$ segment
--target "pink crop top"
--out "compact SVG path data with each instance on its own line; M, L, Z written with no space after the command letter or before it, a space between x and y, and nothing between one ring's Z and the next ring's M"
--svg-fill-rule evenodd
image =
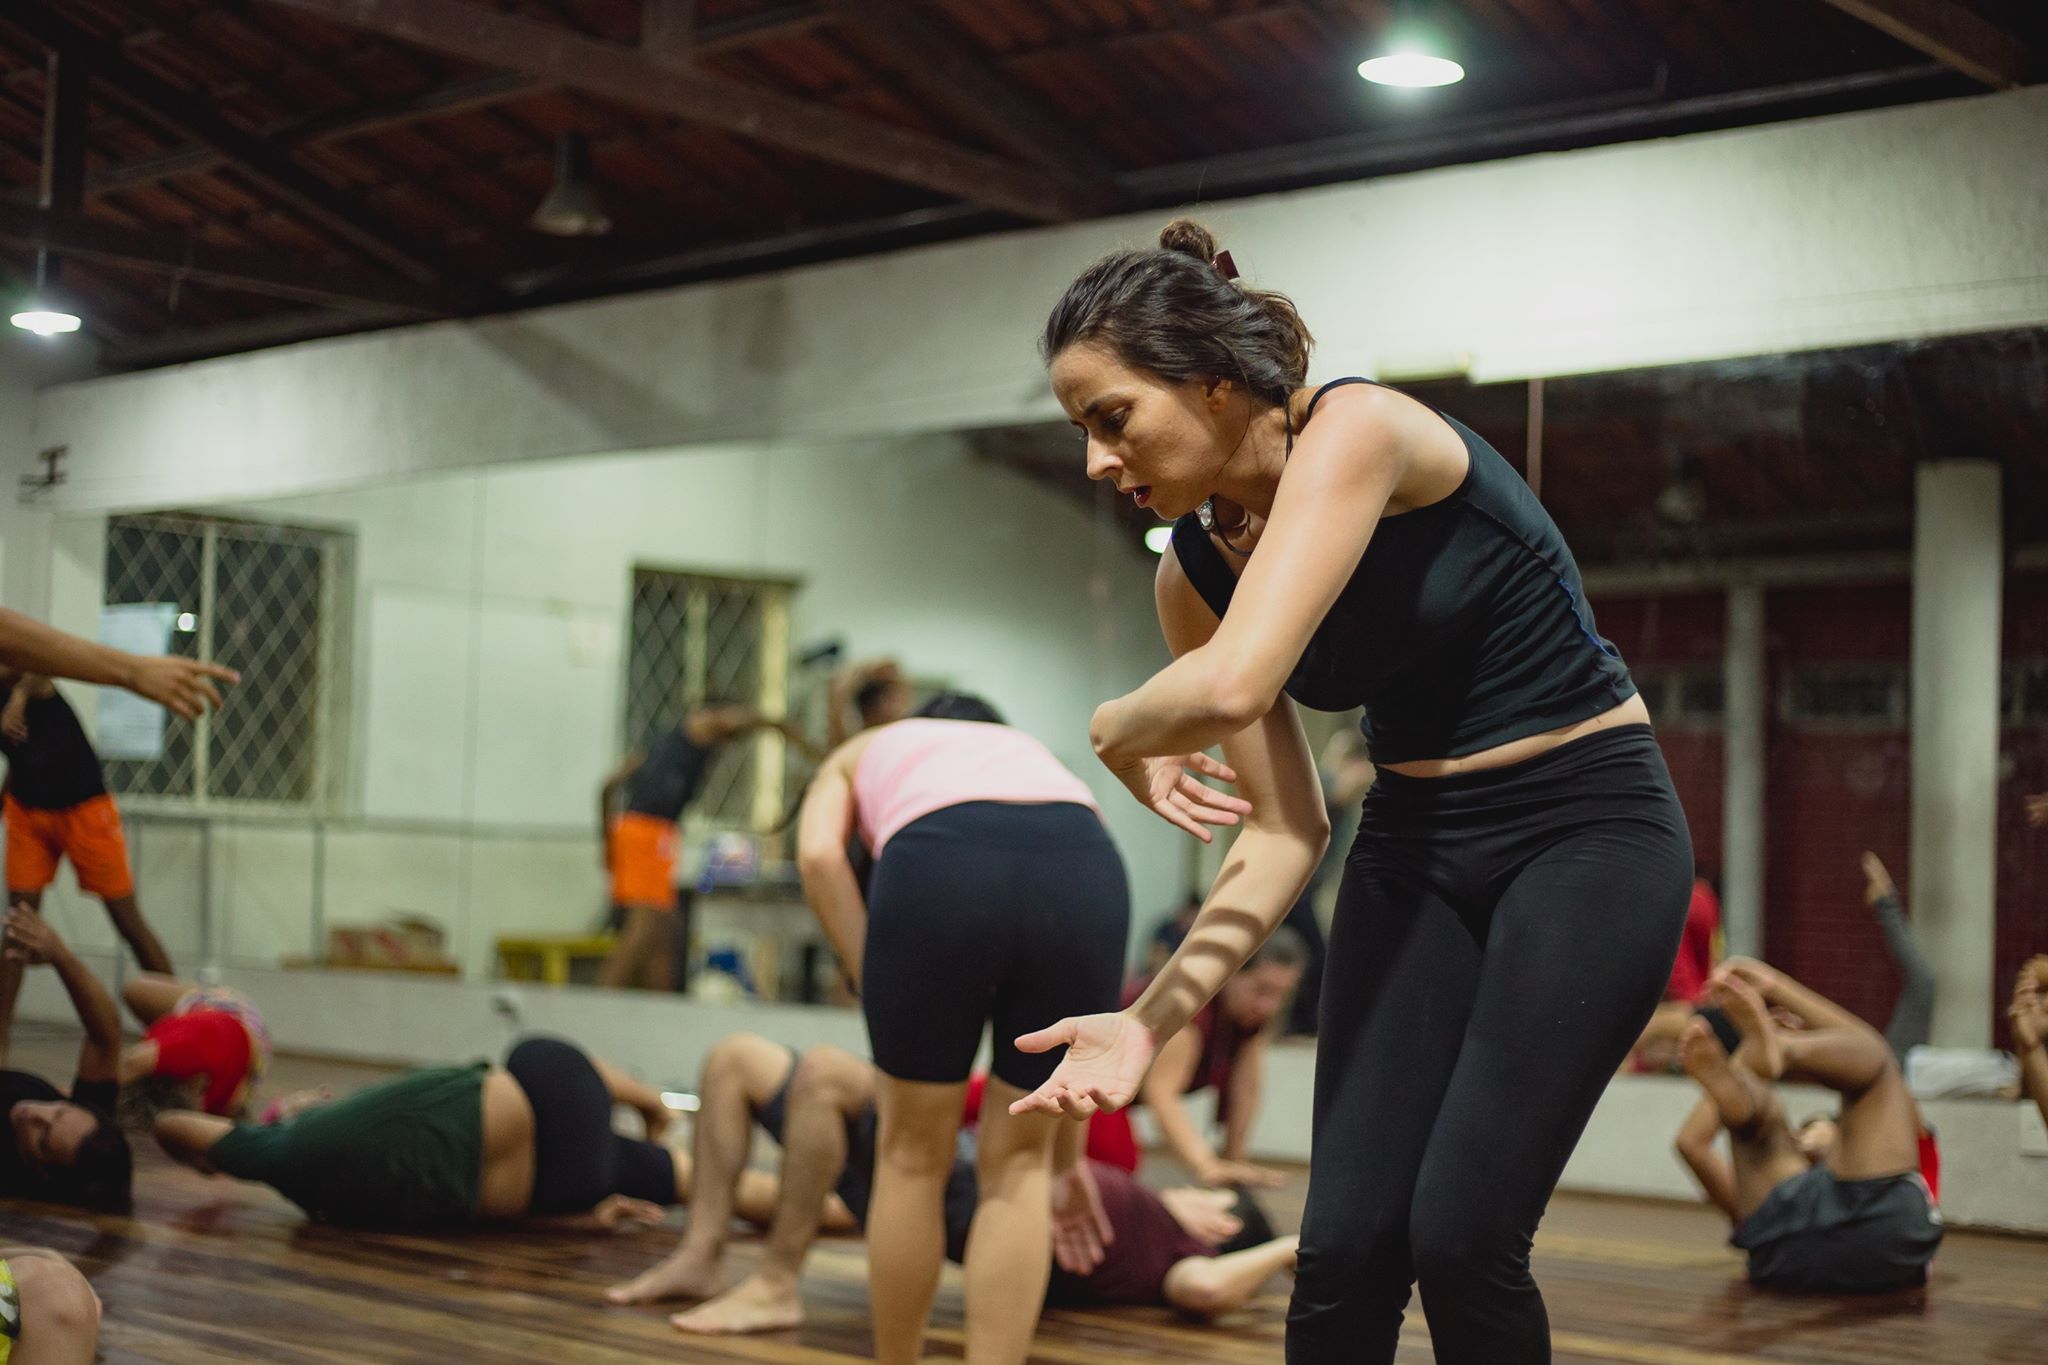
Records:
M946 807L973 802L1074 803L1101 812L1090 790L1037 740L1017 729L989 723L917 718L893 723L876 732L859 759L852 782L862 838L877 858L890 837L919 818Z

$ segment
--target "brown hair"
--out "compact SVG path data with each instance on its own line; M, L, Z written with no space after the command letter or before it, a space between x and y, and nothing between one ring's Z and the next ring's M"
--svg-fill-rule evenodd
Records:
M1070 285L1049 316L1041 340L1041 356L1047 363L1071 345L1092 341L1104 344L1125 364L1152 372L1171 382L1212 378L1235 380L1260 402L1279 407L1305 382L1312 337L1292 302L1284 294L1241 286L1217 266L1218 244L1207 228L1190 219L1176 219L1160 231L1158 247L1119 251L1097 261Z

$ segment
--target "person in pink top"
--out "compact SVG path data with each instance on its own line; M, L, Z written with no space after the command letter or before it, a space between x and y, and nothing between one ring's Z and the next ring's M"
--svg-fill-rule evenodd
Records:
M1102 1212L1074 1139L1062 1142L1055 1183L1055 1140L1082 1132L1052 1113L1011 1114L1010 1107L1050 1077L1056 1057L1019 1052L1012 1040L1071 1015L1112 1009L1117 1001L1130 911L1124 868L1089 789L1034 738L1004 725L994 709L980 699L945 693L910 718L864 731L826 759L801 807L798 861L805 894L861 995L878 1081L878 1157L867 1227L877 1358L886 1365L918 1360L945 1250L944 1197L971 1070L985 1027L995 1026L977 1162L980 1196L965 1250L966 1356L989 1364L1024 1361L1044 1296L1056 1240L1063 1265L1082 1273L1099 1263ZM877 861L864 899L846 852L856 828Z

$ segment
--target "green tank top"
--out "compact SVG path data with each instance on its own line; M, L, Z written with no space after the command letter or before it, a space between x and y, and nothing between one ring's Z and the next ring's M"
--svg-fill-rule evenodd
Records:
M481 1178L483 1145L482 1090L488 1064L413 1070L274 1126L239 1125L213 1145L206 1159L224 1174L268 1183L316 1219L345 1225L411 1228L444 1228L474 1222Z

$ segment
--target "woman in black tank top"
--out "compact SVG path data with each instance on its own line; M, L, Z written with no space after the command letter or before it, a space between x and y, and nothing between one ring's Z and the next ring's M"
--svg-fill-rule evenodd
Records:
M1599 636L1574 561L1552 521L1510 466L1477 434L1405 396L1354 378L1307 390L1308 332L1288 299L1244 287L1208 232L1184 220L1166 228L1159 249L1119 252L1090 267L1053 309L1042 344L1057 398L1086 438L1087 472L1177 524L1157 579L1158 614L1176 661L1134 692L1099 707L1090 730L1096 752L1143 804L1197 837L1243 822L1193 929L1151 987L1125 1012L1065 1020L1019 1046L1069 1049L1050 1081L1020 1104L1076 1116L1127 1103L1154 1056L1284 917L1329 839L1316 776L1293 706L1363 710L1380 779L1368 795L1338 897L1324 981L1309 1192L1288 1335L1289 1361L1392 1361L1410 1288L1419 1283L1438 1360L1506 1365L1549 1360L1548 1320L1528 1267L1530 1236L1596 1101L1660 998L1681 932L1693 868L1688 834L1642 704L1616 651Z

